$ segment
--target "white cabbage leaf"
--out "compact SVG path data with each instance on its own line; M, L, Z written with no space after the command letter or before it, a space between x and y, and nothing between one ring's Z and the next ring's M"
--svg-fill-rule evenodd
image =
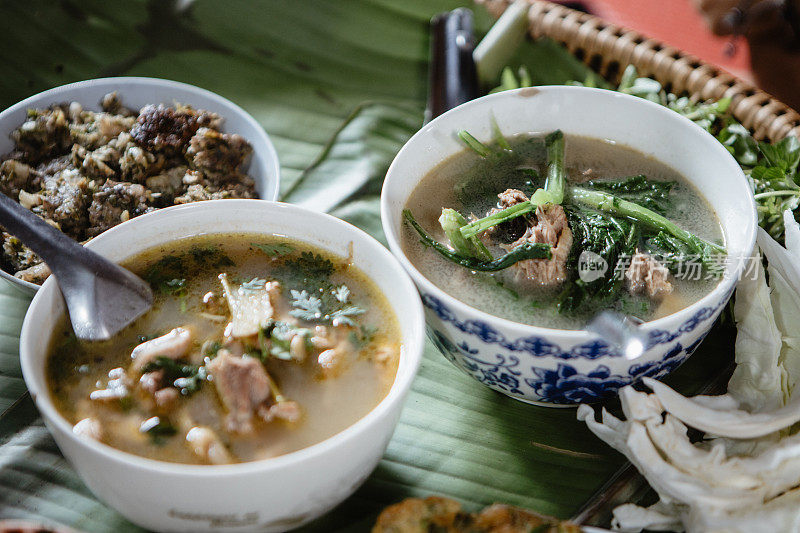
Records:
M760 259L754 260L752 275L743 277L737 289L735 311L738 329L735 349L737 367L729 383L727 395L686 398L660 382L647 378L643 382L654 391L650 394L626 386L620 392L624 421L603 410L599 422L592 407L580 405L577 415L593 433L626 456L660 496L659 502L647 509L628 503L614 510L613 528L625 531L677 531L684 530L704 532L800 531L800 395L791 395L800 377L800 228L788 211L784 220L786 228L786 249L760 230L757 243L769 263L769 287ZM688 435L689 426L707 433L704 439L693 442Z

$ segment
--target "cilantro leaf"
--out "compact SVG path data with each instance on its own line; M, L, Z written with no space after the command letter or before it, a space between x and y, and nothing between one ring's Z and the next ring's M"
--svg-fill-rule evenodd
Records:
M286 261L286 266L299 273L304 277L308 279L323 279L328 277L334 272L335 268L332 262L320 255L309 252L302 252L299 258Z
M147 373L159 370L164 371L164 379L180 391L181 395L188 396L199 390L208 375L205 366L202 366L180 362L165 356L160 356L145 365L141 372Z
M300 291L293 289L290 292L292 299L291 305L296 308L290 311L291 315L308 321L319 320L323 318L322 303L320 298L311 295L305 290Z
M335 297L339 302L343 303L347 303L348 299L350 295L350 291L348 287L344 284L333 290L333 293Z
M249 292L256 292L262 290L267 282L265 279L261 279L256 277L247 282L243 283L240 287L242 291Z
M251 243L251 247L252 246L260 250L269 256L274 257L279 257L290 254L294 251L294 247L286 243L265 244L259 243Z
M363 314L365 311L364 309L354 305L351 305L332 312L329 316L332 321L334 326L344 324L352 326L356 325L354 321L349 317L351 317Z

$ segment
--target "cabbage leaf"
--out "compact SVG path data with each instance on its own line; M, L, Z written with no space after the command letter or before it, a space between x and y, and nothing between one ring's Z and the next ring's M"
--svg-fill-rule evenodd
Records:
M800 376L800 228L790 211L784 214L786 248L759 228L758 247L768 262L769 283L760 257L755 253L749 272L738 285L734 312L738 329L735 347L737 365L724 395L686 398L664 384L647 377L642 381L653 393L641 392L629 386L620 391L624 421L603 410L599 422L592 407L581 404L577 415L593 433L626 456L659 495L659 501L646 509L629 503L614 509L613 527L627 531L655 530L712 532L793 531L800 529L800 395L792 395ZM689 438L689 427L705 432L703 440Z

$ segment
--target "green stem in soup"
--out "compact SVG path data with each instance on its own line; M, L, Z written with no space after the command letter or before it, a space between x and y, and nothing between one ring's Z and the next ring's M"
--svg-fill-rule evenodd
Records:
M584 188L606 192L626 200L633 201L645 207L664 215L671 206L670 193L676 182L672 181L664 181L648 180L645 175L640 174L616 180L592 180L585 183Z
M594 211L583 211L573 207L568 210L570 226L573 233L573 253L569 262L572 272L571 281L565 285L558 298L558 310L562 313L575 311L590 300L595 300L604 304L618 298L623 287L623 277L618 275L619 261L625 257L630 257L634 254L641 235L639 224L628 219ZM598 255L607 263L608 269L605 274L592 281L585 281L577 274L578 259L582 251L588 251Z
M492 149L476 139L475 137L465 130L460 130L457 134L460 139L472 150L482 157L488 157L494 153Z
M493 133L493 137L495 142L498 146L504 150L508 151L512 151L512 147L501 131L497 122L493 115L491 118L491 124Z
M462 236L467 239L471 239L480 233L503 222L513 219L533 211L539 205L543 205L548 203L561 204L564 198L566 185L566 175L564 159L565 149L565 139L560 129L546 135L545 141L547 153L547 175L544 188L537 189L528 202L518 204L492 214L461 227L460 231Z
M547 195L548 202L536 201L537 205L544 203L562 204L564 198L565 182L565 141L564 136L561 130L557 130L545 136L545 142L547 154L547 175L544 190ZM536 198L539 191L537 191L532 199Z
M453 209L444 208L440 217L439 222L446 235L450 241L451 245L456 252L463 256L484 260L492 260L492 256L484 244L476 236L469 238L464 238L459 230L469 222L459 213Z
M465 257L451 250L433 238L418 224L410 210L405 209L403 213L404 218L417 232L421 236L423 244L432 248L450 261L474 271L492 272L502 270L520 261L531 259L548 259L552 258L551 246L547 244L527 242L516 247L506 254L491 261L483 261L470 257Z
M142 373L147 373L162 370L166 381L172 384L184 396L188 396L199 390L208 375L205 366L192 364L174 360L165 356L159 356L142 368Z
M714 254L725 254L725 247L705 240L681 228L665 217L651 210L634 203L604 192L575 187L570 189L570 198L574 203L603 212L636 220L653 229L662 231L671 235L688 245L705 260Z
M531 201L515 205L492 214L463 226L460 231L463 238L471 238L501 223L521 216L535 210L536 206L531 199Z

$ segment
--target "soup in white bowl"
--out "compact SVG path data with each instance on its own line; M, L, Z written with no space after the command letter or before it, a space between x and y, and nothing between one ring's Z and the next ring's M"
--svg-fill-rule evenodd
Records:
M21 333L20 356L25 382L58 446L94 494L140 526L153 530L188 531L251 530L286 531L316 518L349 496L369 475L385 451L421 359L425 331L421 304L411 281L383 245L351 225L330 216L291 205L253 200L219 200L169 208L125 222L92 240L87 246L111 259L122 263L152 249L181 250L173 244L188 239L233 235L259 236L253 243L269 244L273 238L306 247L358 269L382 296L376 300L387 304L386 313L403 319L398 321L397 368L385 392L375 385L374 408L362 403L363 412L349 425L340 422L324 436L314 437L315 443L274 457L231 464L186 464L157 460L123 451L74 430L75 422L61 414L48 384L47 359L61 329L65 306L54 278L47 279L30 305ZM250 420L255 430L270 423L281 429L287 420L264 421L257 412ZM379 320L380 314L362 314L365 324ZM352 297L364 297L360 284L353 283ZM108 390L108 374L94 390ZM209 394L216 394L213 383L204 383ZM274 396L257 405L270 408ZM222 405L224 418L232 411ZM375 351L361 357L376 357ZM288 398L302 403L302 397Z

